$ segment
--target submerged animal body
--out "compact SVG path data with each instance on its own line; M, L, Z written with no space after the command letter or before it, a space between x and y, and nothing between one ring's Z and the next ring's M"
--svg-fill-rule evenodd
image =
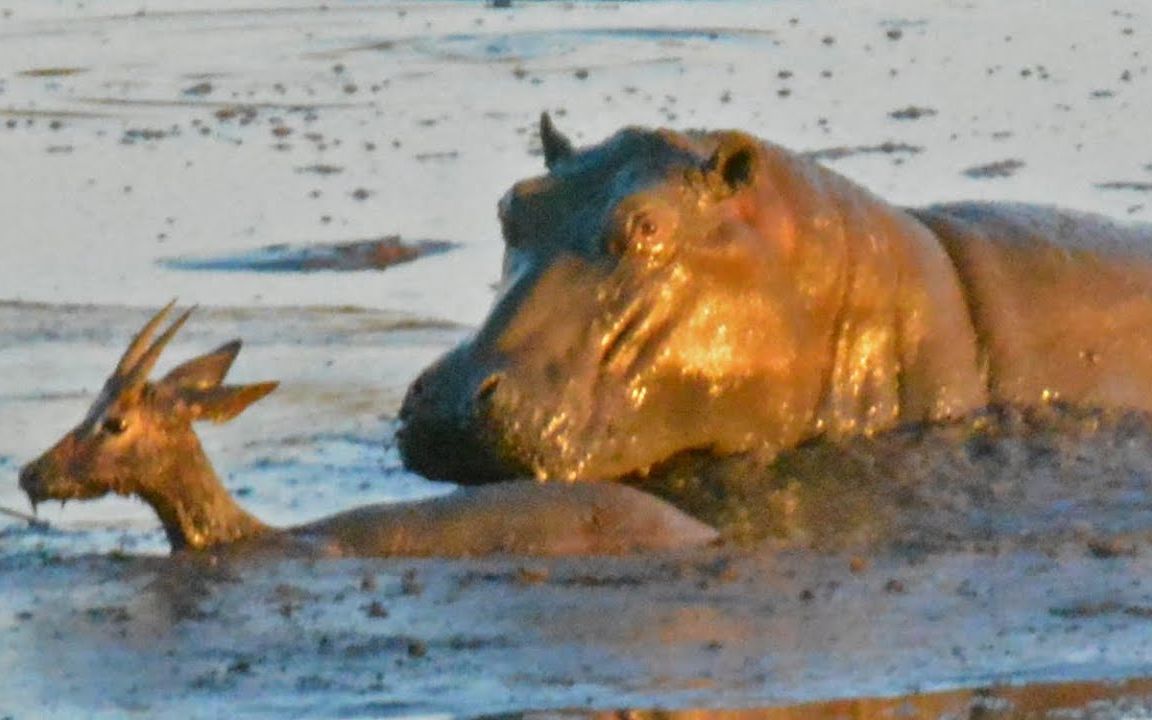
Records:
M659 499L627 487L563 487L521 481L463 490L423 501L361 507L308 524L286 529L272 528L241 508L217 477L191 425L196 420L227 421L276 388L277 382L235 386L221 384L242 346L237 340L179 366L155 383L147 379L163 348L188 318L187 312L152 341L172 305L159 312L137 335L82 422L20 473L20 485L34 505L45 500L91 499L110 493L139 496L157 512L173 550L268 551L325 556L425 556L458 557L499 553L541 555L619 554L647 550L667 550L705 544L716 538L716 532Z
M908 209L896 207L808 158L740 132L685 133L629 127L596 146L577 150L543 118L541 128L548 174L517 183L499 203L506 247L501 293L479 331L426 370L410 387L402 412L401 450L408 467L432 477L474 484L527 475L543 479L641 478L651 467L683 452L772 456L815 437L846 438L910 423L961 417L993 403L1030 407L1054 400L1088 407L1152 409L1152 227L1122 226L1099 216L1021 204L963 203ZM447 443L460 450L449 457L435 450Z

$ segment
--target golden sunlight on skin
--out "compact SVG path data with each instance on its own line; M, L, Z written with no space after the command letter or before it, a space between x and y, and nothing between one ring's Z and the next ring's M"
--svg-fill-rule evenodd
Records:
M705 301L686 321L686 325L663 355L684 373L700 376L712 382L727 382L756 375L784 376L796 362L796 342L772 305L761 298L749 297L745 299L725 297ZM746 313L754 315L761 321L752 327L739 319ZM754 348L764 352L749 352ZM733 318L725 322L720 318Z
M421 385L445 388L441 405L410 398L400 446L410 467L435 477L469 483L532 472L537 478L596 479L640 473L684 451L772 454L820 435L836 438L873 433L907 422L937 421L972 413L992 401L1031 404L1063 399L1109 407L1152 408L1152 263L1070 251L1059 243L1143 247L1149 238L1099 218L1039 207L970 203L911 210L897 208L807 158L740 132L702 133L626 128L600 144L577 151L545 121L541 136L549 135L548 175L519 183L501 200L501 217L516 276L479 332L426 373ZM453 444L478 450L460 469L432 449L447 440L438 429L454 434ZM486 382L482 398L468 382Z

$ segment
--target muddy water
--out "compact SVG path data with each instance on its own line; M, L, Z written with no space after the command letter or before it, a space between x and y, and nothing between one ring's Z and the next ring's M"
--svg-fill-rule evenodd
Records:
M1152 439L1142 418L1076 412L1036 419L1009 414L976 425L933 432L909 431L844 448L805 448L764 476L768 492L746 484L750 472L683 473L764 505L751 516L727 501L696 510L725 525L729 544L687 554L609 560L307 561L220 557L204 560L164 558L155 520L140 506L122 499L46 510L47 529L0 518L0 709L16 717L139 716L373 717L645 708L760 708L765 717L913 712L942 717L965 708L1002 713L1087 711L1093 717L1127 717L1146 706L1147 688L1123 680L1149 674L1150 566L1147 540ZM202 433L219 470L247 506L269 521L287 525L364 502L420 496L447 489L403 472L392 448L393 415L403 388L386 378L407 376L462 335L454 326L384 312L332 309L202 310L169 352L169 364L237 335L246 338L236 377L260 380L271 366L295 381L231 424ZM0 453L12 483L0 485L0 506L21 507L14 476L17 465L81 414L99 381L76 383L70 378L101 378L118 354L108 348L142 322L144 310L0 304L0 341L30 351L3 354L0 388L5 426ZM819 524L830 506L842 508L834 527ZM798 477L817 489L788 496ZM749 545L748 527L769 528ZM900 701L850 699L909 694Z
M805 706L803 711L776 710L764 716L838 716L852 708L885 708L883 702L855 700L820 706L813 699L914 694L886 705L894 715L902 707L941 717L970 705L1004 708L1085 710L1093 717L1132 717L1133 708L1147 710L1145 684L1110 684L1146 667L1147 590L1132 579L1148 576L1146 559L1100 560L1073 547L1053 546L1043 553L954 553L916 563L883 557L854 572L846 555L718 553L602 562L499 560L456 562L349 561L314 564L266 561L195 567L173 561L97 558L44 559L22 555L4 560L4 698L17 716L165 716L356 717L517 712L526 708L751 708ZM1045 687L932 696L939 688L1038 683ZM1089 690L1084 678L1106 681Z
M15 471L78 419L145 311L174 295L205 306L169 351L170 364L239 335L247 343L234 371L238 380L282 379L283 387L232 424L200 431L210 456L244 504L267 521L288 525L358 504L449 491L403 471L392 446L395 412L407 381L485 313L500 264L495 200L510 183L542 169L532 124L544 108L579 142L596 140L628 123L743 128L817 156L897 203L981 197L1050 202L1126 218L1149 219L1147 9L1141 3L1048 3L1045 8L989 2L517 3L507 12L472 2L209 5L181 0L159 10L120 0L80 5L11 0L0 4L0 507L23 508ZM1148 717L1152 670L1148 542L1152 442L1142 419L1074 414L1053 418L1004 417L924 435L913 430L842 448L808 447L770 468L752 459L668 466L663 492L717 491L695 510L722 524L734 544L689 555L603 561L304 561L222 558L208 565L167 559L155 521L141 504L119 499L40 511L47 529L0 515L0 717L349 717L473 715L676 717ZM451 243L455 249L374 273L344 273L343 259L308 274L261 271L267 248L287 248L298 263L388 236Z

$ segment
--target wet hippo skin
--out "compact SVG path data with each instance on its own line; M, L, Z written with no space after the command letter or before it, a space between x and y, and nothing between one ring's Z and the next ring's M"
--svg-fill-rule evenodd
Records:
M1096 407L1152 410L1152 227L1121 226L1102 217L1040 206L986 203L945 204L919 209L896 208L812 160L741 132L685 133L629 127L592 147L577 149L544 118L541 128L548 174L517 183L499 203L506 247L502 283L492 310L475 335L440 359L412 384L402 410L401 450L407 466L426 475L462 483L483 483L515 476L576 480L641 476L656 464L684 452L772 456L815 437L841 439L913 423L965 416L992 403L1031 407L1053 401Z

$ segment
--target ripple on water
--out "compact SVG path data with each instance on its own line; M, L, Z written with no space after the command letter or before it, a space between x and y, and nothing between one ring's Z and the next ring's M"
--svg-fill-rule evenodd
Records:
M691 28L628 27L624 28L581 28L529 31L514 33L461 33L417 40L414 44L416 51L442 58L463 61L510 61L562 56L606 44L639 43L664 47L679 47L701 43L734 42L754 43L761 42L774 42L772 33L766 30L735 28Z

